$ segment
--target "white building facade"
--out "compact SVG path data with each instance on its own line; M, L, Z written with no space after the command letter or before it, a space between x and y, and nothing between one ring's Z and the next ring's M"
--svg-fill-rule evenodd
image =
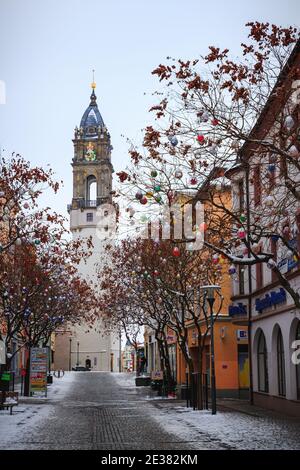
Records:
M294 300L272 267L275 262L280 272L292 288L294 292L300 294L300 203L290 190L289 194L284 178L285 156L260 151L260 147L250 142L243 145L236 166L227 172L227 177L231 179L233 195L233 208L236 214L243 214L244 219L249 218L249 229L255 231L255 224L263 226L265 233L269 231L269 236L258 239L258 242L252 241L256 253L272 254L271 262L257 263L250 267L236 264L236 273L233 277L232 315L236 324L248 324L251 355L252 385L254 404L287 413L293 416L300 416L300 311L295 305ZM290 78L290 71L300 66L300 42L298 42L277 84L289 97L283 106L270 98L251 136L256 141L264 139L279 145L277 141L282 120L282 112L293 116L295 131L299 133L299 100L293 100L294 89L299 91L297 83ZM299 174L292 173L292 168L288 169L291 180L299 181ZM300 157L300 138L292 151ZM247 257L243 251L246 247L241 244L241 253L236 256Z
M111 161L111 143L110 136L98 108L95 92L95 84L93 83L89 106L84 113L79 128L76 127L73 141L74 147L74 155L72 163L73 171L73 194L72 203L67 207L70 215L70 228L74 240L79 239L87 240L91 238L93 246L92 255L81 261L79 268L80 274L84 279L97 285L97 274L108 260L105 247L109 240L109 215L112 202L112 177L113 167ZM56 335L56 367L60 366L65 369L70 369L77 365L83 365L94 371L119 371L120 357L118 338L113 334L109 334L105 331L101 318L91 327L85 324L70 328L68 335Z

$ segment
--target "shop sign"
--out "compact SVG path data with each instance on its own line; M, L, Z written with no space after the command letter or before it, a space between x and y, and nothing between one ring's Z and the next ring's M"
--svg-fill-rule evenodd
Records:
M31 348L30 367L30 396L47 396L47 381L48 359L48 348Z
M3 372L1 376L1 380L4 381L10 381L11 377L11 376L10 372Z
M286 300L286 291L282 288L280 288L279 291L272 291L263 298L261 299L259 298L255 300L255 307L258 312L262 312L263 310L277 305L285 302Z
M298 262L294 257L290 257L287 255L288 251L292 250L296 250L297 252L297 238L294 238L288 242L288 247L284 247L285 251L285 255L283 257L277 264L277 266L279 270L282 274L284 274L288 272L297 266Z
M244 340L248 339L248 331L246 330L237 330L237 339L240 340Z
M163 380L163 371L159 370L155 370L157 371L152 371L151 374L151 379L154 380Z
M228 312L230 316L241 315L247 315L247 308L245 304L239 303L236 305L230 305L228 308Z

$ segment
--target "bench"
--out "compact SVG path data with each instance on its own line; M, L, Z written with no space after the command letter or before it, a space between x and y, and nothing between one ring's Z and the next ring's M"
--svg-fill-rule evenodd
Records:
M19 396L18 392L12 392L9 391L5 392L0 392L0 408L5 408L8 410L9 407L10 409L10 415L12 415L12 409L14 406L18 406L18 400Z

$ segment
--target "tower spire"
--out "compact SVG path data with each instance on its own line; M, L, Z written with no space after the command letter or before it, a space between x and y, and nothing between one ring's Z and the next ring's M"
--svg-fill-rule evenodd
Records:
M92 70L93 80L91 84L91 88L94 90L96 87L96 85L94 77L95 70L94 69Z

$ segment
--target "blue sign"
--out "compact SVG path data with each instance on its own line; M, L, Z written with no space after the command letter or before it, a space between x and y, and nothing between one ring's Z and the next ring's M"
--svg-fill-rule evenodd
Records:
M247 315L246 305L242 304L243 303L239 303L236 305L230 305L228 308L228 312L230 316L241 315Z
M280 288L279 291L272 291L263 298L261 299L256 299L255 304L256 310L261 313L263 310L276 305L279 304L284 303L286 300L286 291L282 288Z

